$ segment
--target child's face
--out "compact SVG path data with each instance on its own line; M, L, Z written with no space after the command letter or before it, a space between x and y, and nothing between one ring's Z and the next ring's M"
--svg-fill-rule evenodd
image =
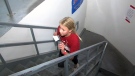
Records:
M59 32L60 30L60 35L63 36L69 36L70 35L72 30L69 30L65 25L64 27L61 23L60 25L60 29Z

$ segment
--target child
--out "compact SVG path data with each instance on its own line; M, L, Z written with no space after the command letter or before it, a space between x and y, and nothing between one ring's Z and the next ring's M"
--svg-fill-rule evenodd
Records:
M73 19L69 17L67 17L63 18L60 22L60 25L58 27L57 32L54 33L54 35L58 35L59 36L61 41L58 45L58 47L60 50L59 57L62 56L75 52L80 49L80 44L79 37L76 33L74 20ZM71 59L75 65L74 68L78 68L79 66L77 56L75 56L72 58ZM62 62L57 65L60 67L64 67L64 62Z

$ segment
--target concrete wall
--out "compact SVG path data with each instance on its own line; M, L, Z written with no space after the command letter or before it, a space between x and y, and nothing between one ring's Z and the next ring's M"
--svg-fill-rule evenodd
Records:
M78 34L80 34L84 27L84 23L85 19L86 9L87 5L86 0L84 0L82 4L74 14L71 13L71 6L72 0L46 0L42 3L26 16L18 23L20 24L24 24L35 25L42 26L57 27L59 24L59 19L60 21L63 17L68 16L72 17L75 21L79 21L79 25ZM36 53L36 51L34 45L30 45L26 46L11 47L5 48L0 48L0 52L4 58L6 60L10 60L27 56L31 55L35 55ZM5 35L0 38L0 42L1 44L6 43L19 42L23 42L32 41L32 37L30 31L30 29L24 29L12 27ZM37 41L46 40L53 40L52 36L54 31L55 30L47 30L49 29L44 30L34 29L34 31L36 38ZM41 53L48 52L53 50L56 49L54 43L47 43L43 44L38 44L40 54Z
M135 65L135 47L135 21L135 17L132 18L131 23L126 22L125 19L126 15L130 5L131 5L135 6L135 1L133 0L102 0L87 0L87 11L86 16L85 27L86 29L99 34L104 36L107 39L123 54L131 63Z

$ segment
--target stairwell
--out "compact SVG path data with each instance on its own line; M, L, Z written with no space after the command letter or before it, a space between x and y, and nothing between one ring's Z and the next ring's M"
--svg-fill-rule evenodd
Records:
M37 51L37 55L33 56L31 56L19 59L8 61L5 62L1 55L0 56L2 57L0 57L3 63L0 64L0 76L7 76L17 72L19 72L25 69L27 69L49 61L54 59L58 57L58 52L60 51L56 50L53 50L55 51L44 54L39 54L39 52L40 51L36 50ZM91 58L93 59L91 60L90 64L87 64L87 67L89 67L89 70L84 68L85 69L80 69L80 73L76 74L78 75L85 76L86 72L88 72L92 69L96 68L95 66L99 64L99 60L98 60L101 56L100 54L102 54L102 50L101 53L99 48L98 51L96 46L95 48L93 48L89 51L87 52L81 53L78 55L77 53L78 57L80 66L85 65L83 64L88 63L88 59ZM33 40L32 42L24 42L18 43L4 44L0 44L0 47L8 47L17 46L26 45L35 44L35 48L39 48L37 46L38 43L43 43L54 42L53 40L45 41L37 41L36 42L34 33L33 29L35 28L44 29L51 29L53 30L57 28L49 27L35 26L29 25L13 24L5 23L1 23L1 25L11 26L16 27L29 28L31 31L32 36ZM64 75L64 71L63 70L65 69L61 68L60 68L56 65L53 66L46 69L44 69L38 72L35 73L37 74L33 74L38 76L40 75L41 76L55 76L55 75L57 76ZM69 74L73 72L73 66L74 66L72 62L70 60L69 63L69 72L68 72ZM97 54L99 52L99 56L94 56L94 54ZM97 72L92 72L93 73L92 75L94 75L94 73L95 73ZM92 53L91 54L91 55L88 54ZM25 74L26 73L22 74L25 75ZM93 57L95 58L92 58Z
M54 59L58 57L58 52L60 51L56 51L56 50L51 53L49 53L36 57L36 56L28 58L15 61L7 63L7 66L2 68L0 68L1 72L0 71L0 76L7 76L14 73L24 70L28 68L32 67L41 63L44 63L50 60ZM55 66L53 66L37 73L38 74L31 75L34 76L59 76L63 75L63 68L59 68L56 64ZM83 53L78 56L80 66L84 64L82 63L86 63L86 56L85 54L87 53ZM90 68L94 67L94 64L98 64L96 63L98 62L93 60L93 62L87 66ZM68 63L71 65L69 66L70 72L68 73L72 73L73 71L73 64L72 62ZM77 76L85 76L84 71L85 70L84 68L81 72L76 75Z
M28 57L15 60L9 61L8 60L7 64L0 64L0 76L7 76L12 74L23 70L37 65L40 64L44 63L53 59L58 58L59 51L58 50L54 50L54 51L47 53L35 56L32 56ZM132 71L130 70L133 70L131 63L127 61L124 57L123 61L125 59L125 60L127 64L124 64L129 66L122 67L118 69L117 70L116 66L113 66L113 65L119 65L122 62L118 63L120 61L117 61L117 64L112 64L111 62L111 60L109 60L110 62L106 63L107 59L111 58L110 57L109 54L111 53L107 52L109 53L106 53L104 58L103 59L102 63L97 76L130 76L132 75ZM84 30L81 35L81 37L83 40L81 43L81 49L99 42L105 40L105 38L96 34L93 33L86 30ZM55 66L50 67L39 72L31 76L60 76L64 74L63 70L65 69L61 68L60 69L57 65L53 65ZM88 52L85 52L78 55L78 57L80 66L84 64L85 62L86 64L86 53ZM93 66L98 64L98 61L96 61L99 57L96 57L97 59L95 59L86 67L89 67L91 70L93 67L96 68L96 67ZM85 68L80 71L82 72L80 72L75 76L86 76L85 74L85 70L86 70ZM73 71L73 63L71 62L69 62L70 66L69 64L69 73L72 73ZM91 53L90 57L91 57L96 54L93 53L96 53L96 49L94 47L91 51ZM88 75L87 76L95 76L94 72L95 73L97 73L93 71ZM120 69L125 69L128 71L125 71L121 72ZM109 63L111 66L105 67L105 65L108 65ZM121 58L121 54L119 57L118 55L119 59L123 58L122 56ZM112 69L113 68L116 70L112 71ZM108 52L108 49L107 50ZM108 69L109 68L111 69Z

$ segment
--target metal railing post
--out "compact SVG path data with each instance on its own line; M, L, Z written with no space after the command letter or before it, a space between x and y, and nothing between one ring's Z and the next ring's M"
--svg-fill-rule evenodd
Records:
M87 50L86 61L87 65L86 63L84 74L87 75L88 66L89 56L89 50Z
M35 36L34 33L33 28L30 28L30 29L32 36L34 42L36 42ZM36 49L37 55L39 55L39 51L38 48L37 43L34 43Z
M95 72L95 76L97 76L98 72L102 62L105 51L106 48L108 43L105 43L102 53L101 57L98 64L96 74Z
M103 55L104 55L107 44L107 42L105 45L103 49L103 54L101 50L97 55L93 56L90 60L89 57L90 59L89 54L90 53L88 53L90 49L98 45L105 44L102 42L99 43L98 43L94 45L90 46L80 50L75 53L72 53L68 55L54 59L50 61L45 62L41 64L35 66L24 70L10 75L8 76L23 76L21 75L25 76L23 75L29 76L37 73L47 68L59 63L60 62L64 61L64 76L69 76L69 65L68 67L69 60L70 58L77 55L83 53L81 52L87 51L87 57L86 55L87 62L79 67L76 71L70 74L70 76L74 76L78 73L84 68L86 68L86 72L85 76L88 76L86 75L90 73L89 72L88 67L85 66L88 66L88 62L89 63L96 57L100 54L102 53L101 61L103 57ZM90 68L90 71L93 71L94 68L95 70L95 65L91 70ZM101 63L99 62L100 63L96 65L97 66L101 66L99 64ZM94 70L95 73L93 74L97 74L96 73Z
M99 50L100 47L98 46L96 50L96 54L98 54ZM97 59L94 63L95 65L97 63Z
M11 17L13 16L13 14L9 3L8 0L4 0L5 3L8 11Z
M64 62L64 76L68 76L69 73L68 72L69 67L68 64L69 59L65 59L67 60Z

